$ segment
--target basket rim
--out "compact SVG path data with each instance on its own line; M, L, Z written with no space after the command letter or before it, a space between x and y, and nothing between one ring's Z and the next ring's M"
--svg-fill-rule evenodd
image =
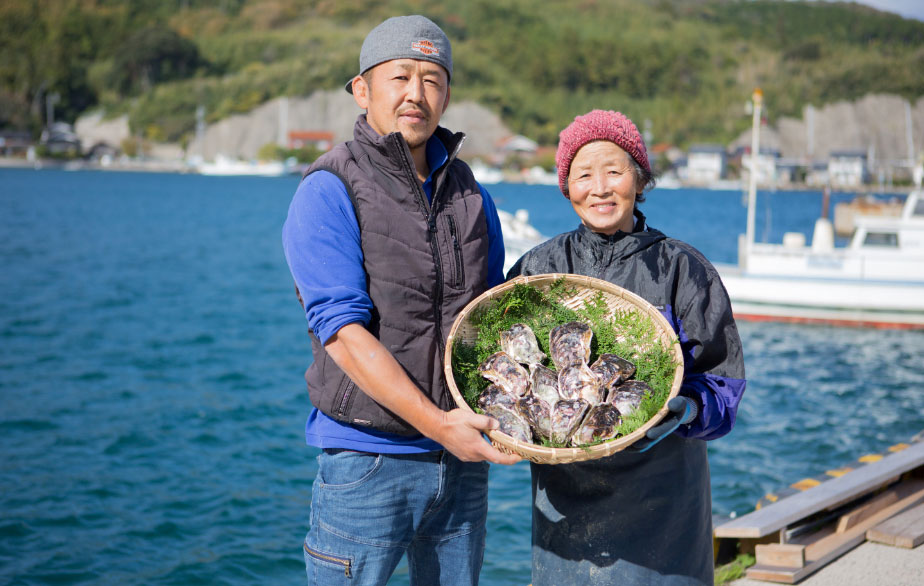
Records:
M459 408L475 413L464 399L455 383L452 367L452 349L460 327L474 308L485 302L499 297L517 285L524 284L536 286L548 285L562 278L570 284L587 289L599 290L625 300L654 321L659 342L673 354L675 365L673 381L670 391L662 408L644 424L628 435L587 447L574 447L554 448L519 441L498 430L487 431L487 435L499 450L521 456L533 462L544 464L568 463L593 459L610 455L626 448L644 436L649 429L661 421L668 413L667 402L678 394L682 383L684 360L676 333L667 318L644 298L624 288L604 280L582 275L562 273L546 273L535 275L522 275L489 289L468 303L456 317L446 341L444 357L444 373L451 395Z

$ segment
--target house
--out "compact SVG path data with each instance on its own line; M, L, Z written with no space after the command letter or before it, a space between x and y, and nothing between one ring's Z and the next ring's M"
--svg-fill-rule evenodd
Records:
M756 174L756 180L758 185L776 185L779 178L779 173L777 168L777 164L780 159L780 151L776 149L765 149L761 148L753 163L749 147L741 158L742 168L750 172L752 168Z
M507 155L514 154L527 155L531 155L535 153L538 147L536 142L522 135L513 135L501 139L497 143L497 150Z
M828 174L831 185L835 187L856 187L868 182L869 176L866 151L832 151L829 156L828 163Z
M41 144L50 155L60 155L77 156L81 154L81 142L79 138L75 133L72 125L64 122L54 122L42 132L40 139Z
M800 159L794 158L785 158L781 157L776 160L776 179L777 185L789 185L793 183L801 182L805 177L807 171L805 162Z
M687 156L687 163L686 180L695 184L709 184L721 180L725 176L727 165L727 155L723 145L694 145L689 148Z
M655 160L664 159L669 163L671 167L676 166L678 162L682 159L686 161L684 157L685 152L673 144L661 142L653 145L649 151L649 156Z
M829 185L829 180L828 166L827 162L819 161L813 161L806 171L805 183L809 185L820 186Z
M287 148L292 149L299 149L310 146L324 152L330 150L334 143L334 133L326 131L289 131L288 138Z
M8 157L11 156L23 156L32 144L32 139L31 135L28 131L0 130L0 155Z
M525 161L533 160L536 156L539 149L538 143L522 135L506 135L494 142L493 150L489 158L490 164L496 167L503 167L509 165L519 168L523 166Z

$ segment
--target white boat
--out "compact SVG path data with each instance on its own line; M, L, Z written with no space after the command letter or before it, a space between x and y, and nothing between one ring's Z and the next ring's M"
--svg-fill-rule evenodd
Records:
M542 167L537 165L529 168L522 171L522 178L524 182L528 184L545 185L558 185L558 177L557 173L548 171Z
M848 246L835 249L833 228L826 216L816 222L812 241L808 246L802 233L785 234L782 245L754 242L754 208L756 187L753 182L749 188L747 232L739 238L739 266L716 265L731 299L734 315L739 319L825 323L869 327L924 328L924 197L920 185L909 194L900 217L870 216L856 218L856 229ZM755 96L755 111L759 113L759 96Z
M666 173L657 178L655 187L658 189L667 190L672 190L684 188L682 181L673 173Z
M251 162L233 159L220 155L216 155L214 162L200 162L197 167L200 174L214 176L243 176L247 175L258 176L281 176L288 172L286 164L280 161L260 162Z
M490 184L496 184L502 182L504 178L502 170L494 167L490 167L477 159L470 166L470 167L476 180L483 185Z
M537 245L545 241L547 237L543 235L529 223L529 212L524 209L519 209L514 214L498 209L498 214L501 226L505 248L505 260L503 270L505 274L522 255Z

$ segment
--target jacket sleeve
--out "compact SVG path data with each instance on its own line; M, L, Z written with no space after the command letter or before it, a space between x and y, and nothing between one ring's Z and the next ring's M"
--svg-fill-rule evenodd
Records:
M741 344L727 293L715 269L703 257L690 259L694 269L687 271L688 277L679 280L674 321L683 352L685 373L679 394L695 399L700 408L697 418L687 426L682 426L677 431L682 437L710 440L724 436L733 428L739 403L746 385Z

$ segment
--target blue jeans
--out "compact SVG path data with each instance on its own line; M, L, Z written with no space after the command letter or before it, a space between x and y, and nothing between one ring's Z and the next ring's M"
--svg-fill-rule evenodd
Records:
M385 585L406 551L411 583L423 585L476 585L482 564L486 529L488 464L484 463L464 463L445 451L410 454L375 454L343 450L324 450L320 455L318 473L313 485L310 526L303 546L309 584L328 586L340 584Z

